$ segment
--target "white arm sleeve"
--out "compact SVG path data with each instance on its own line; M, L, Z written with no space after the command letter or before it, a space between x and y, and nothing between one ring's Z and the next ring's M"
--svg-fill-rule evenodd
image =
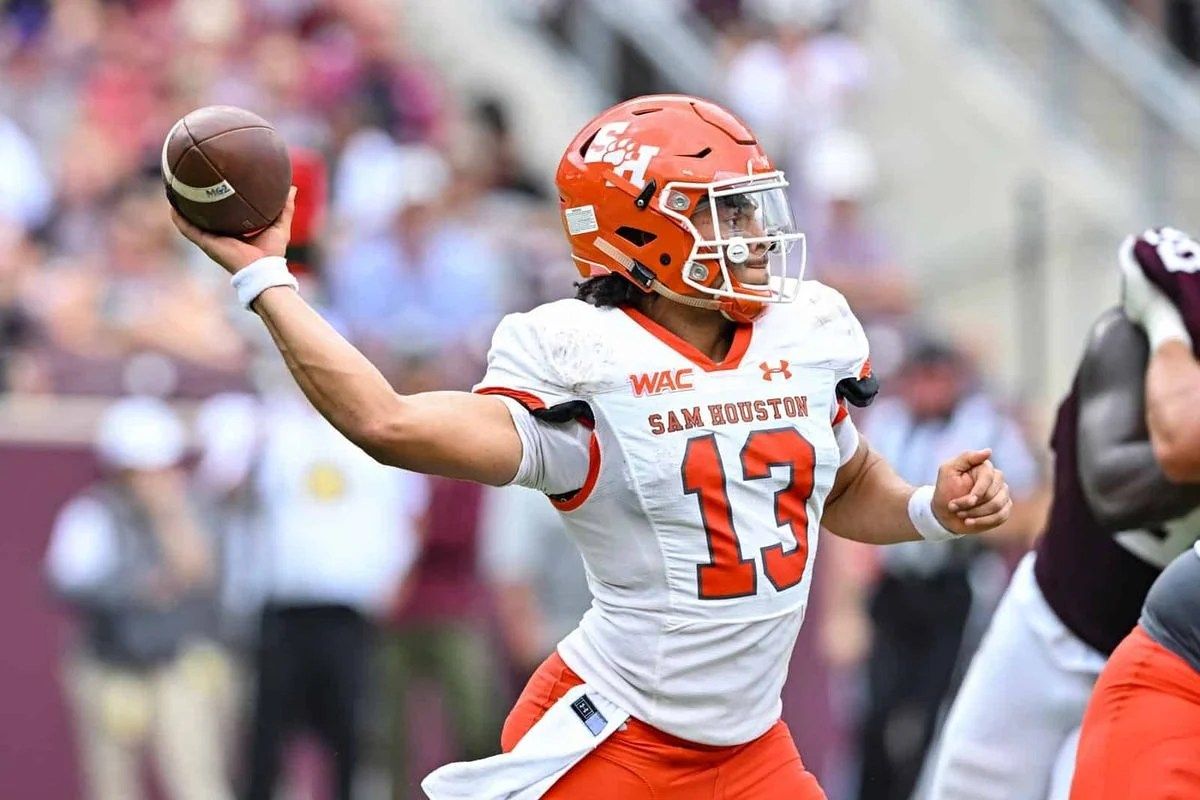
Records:
M835 386L843 380L862 381L872 376L868 341L861 324L842 295L829 287L812 282L809 289L820 299L816 306L821 310L823 321L820 329L824 334L828 363L834 373ZM831 423L839 449L841 466L846 464L857 450L861 438L855 424L849 415L849 405L847 400L835 394L834 402L831 409Z
M844 416L840 422L834 424L833 428L840 455L839 466L845 465L853 456L859 447L860 435L854 422L849 416Z
M538 490L548 495L562 495L581 489L588 475L590 431L579 422L552 423L539 420L514 398L502 397L511 415L522 444L521 464L511 484Z

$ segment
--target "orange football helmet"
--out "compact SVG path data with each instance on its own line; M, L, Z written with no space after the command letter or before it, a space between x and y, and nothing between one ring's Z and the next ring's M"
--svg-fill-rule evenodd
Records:
M556 176L564 227L577 268L585 278L616 272L646 292L653 291L680 303L718 310L734 321L750 321L762 313L767 303L791 302L798 294L805 264L804 235L796 231L786 195L787 180L776 170L750 130L730 112L709 101L685 95L653 95L632 99L610 108L586 124L563 154ZM767 268L763 283L739 282L732 268L744 265Z

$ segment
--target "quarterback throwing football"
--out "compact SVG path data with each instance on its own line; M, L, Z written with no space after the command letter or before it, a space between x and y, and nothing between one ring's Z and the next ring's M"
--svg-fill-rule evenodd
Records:
M561 513L586 563L594 605L531 679L504 727L501 756L439 769L422 784L432 798L823 798L780 718L780 690L806 605L820 525L846 538L878 544L949 537L991 529L1006 520L1011 506L1006 484L984 451L966 452L941 466L936 486L910 487L859 438L845 404L866 405L876 392L863 330L839 293L803 279L804 247L785 200L786 182L743 123L718 105L688 96L648 96L618 104L589 122L565 151L556 174L564 228L583 281L577 296L506 317L495 332L486 374L474 391L402 396L296 293L284 261L292 204L272 227L248 241L205 234L176 215L180 230L231 273L241 301L260 316L307 397L344 435L381 461L401 468L498 485L517 484L542 490Z

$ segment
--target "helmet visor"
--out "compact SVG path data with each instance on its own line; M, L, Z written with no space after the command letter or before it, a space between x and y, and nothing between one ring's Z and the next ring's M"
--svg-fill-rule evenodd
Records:
M707 192L690 216L675 215L693 231L696 242L683 274L684 282L696 290L713 296L747 299L762 302L791 302L798 292L805 261L804 235L796 230L782 174L773 173L763 176L744 176L707 185Z

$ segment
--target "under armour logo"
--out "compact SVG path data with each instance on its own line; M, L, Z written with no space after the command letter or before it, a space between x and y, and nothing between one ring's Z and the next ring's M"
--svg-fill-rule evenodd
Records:
M599 736L607 725L607 719L596 707L585 693L571 704L572 710L594 736Z
M785 360L781 360L776 368L771 366L766 362L759 363L760 368L763 372L763 380L768 381L773 381L774 374L781 374L785 380L792 378L792 373L789 368L789 362Z

